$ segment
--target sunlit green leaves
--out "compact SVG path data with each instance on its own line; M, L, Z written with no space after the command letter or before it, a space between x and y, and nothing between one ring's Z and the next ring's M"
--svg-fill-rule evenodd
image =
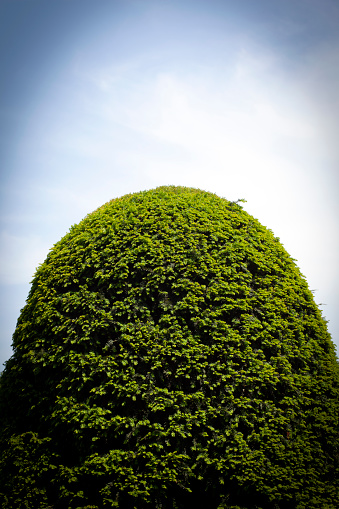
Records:
M2 497L4 507L54 507L63 509L121 507L185 509L200 501L200 507L336 508L338 495L338 366L325 323L298 268L272 233L235 204L206 192L188 188L164 187L115 199L89 215L56 244L37 271L26 305L21 313L13 339L14 353L1 378L0 407L2 418L0 426Z

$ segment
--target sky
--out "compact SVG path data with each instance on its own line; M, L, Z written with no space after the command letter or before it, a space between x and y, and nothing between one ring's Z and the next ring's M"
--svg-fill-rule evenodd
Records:
M334 343L339 347L339 315L336 311L339 294L338 174L339 153L337 137L339 130L339 4L336 0L27 0L0 0L0 251L0 367L11 355L12 334L36 269L56 242L76 223L105 202L122 195L164 185L179 185L200 188L231 200L245 199L244 208L279 238L304 275L325 318Z

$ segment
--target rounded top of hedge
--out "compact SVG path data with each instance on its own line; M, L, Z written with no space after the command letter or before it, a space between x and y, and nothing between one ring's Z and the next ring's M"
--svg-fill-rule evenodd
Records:
M338 423L338 369L333 346L324 321L303 276L278 239L237 204L200 190L173 186L127 195L111 201L87 216L56 244L36 272L25 308L21 312L13 338L14 352L1 378L0 409L4 416L0 431L3 455L0 474L8 507L16 506L33 493L36 503L58 507L183 508L194 504L198 507L324 507L335 508L337 499Z

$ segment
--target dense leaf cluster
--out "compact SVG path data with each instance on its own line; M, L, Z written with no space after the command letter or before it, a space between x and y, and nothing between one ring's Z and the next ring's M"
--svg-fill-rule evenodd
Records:
M338 365L325 323L298 268L273 234L236 204L194 188L164 187L112 200L87 217L56 244L37 271L26 304L19 318L13 341L14 353L1 377L0 407L1 415L0 505L5 508L99 509L104 508L168 509L233 507L260 508L338 508Z

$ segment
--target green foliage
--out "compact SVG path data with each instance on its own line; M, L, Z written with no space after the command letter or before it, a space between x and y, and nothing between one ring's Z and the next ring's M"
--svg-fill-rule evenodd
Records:
M1 376L0 403L1 420L0 503L5 508L101 509L106 508L263 508L334 509L338 507L338 364L325 323L298 268L273 234L236 204L194 188L164 187L115 199L88 216L55 245L37 272L13 337L14 353Z

